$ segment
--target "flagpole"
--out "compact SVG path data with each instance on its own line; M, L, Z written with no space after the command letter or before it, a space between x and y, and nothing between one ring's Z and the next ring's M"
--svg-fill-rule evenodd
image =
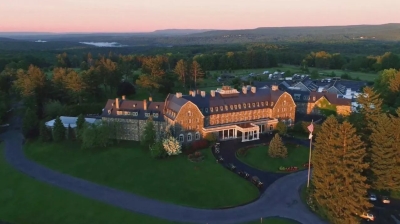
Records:
M311 161L312 145L312 139L313 135L312 137L313 125L313 121L312 119L310 126L312 127L312 131L310 131L309 139L310 139L309 157L308 168L308 175L307 184L307 188L309 187L310 179Z

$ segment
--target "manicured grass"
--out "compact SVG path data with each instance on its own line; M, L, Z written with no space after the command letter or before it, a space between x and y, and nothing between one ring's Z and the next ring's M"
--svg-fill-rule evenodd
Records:
M288 157L283 159L281 158L273 158L269 157L268 152L268 146L259 146L249 149L245 156L237 156L241 161L249 165L258 169L267 171L280 172L279 169L280 166L288 167L291 166L298 166L299 170L304 169L303 165L308 162L309 150L307 147L288 144L286 145L288 152Z
M269 218L264 218L259 220L246 223L247 224L262 224L260 223L267 224L302 224L294 220L283 218L275 217L271 217Z
M43 183L35 180L19 172L6 163L2 147L0 143L0 203L1 207L0 212L0 220L14 224L41 224L46 223L69 224L85 224L89 223L104 224L116 223L125 224L137 223L156 224L161 224L174 223L144 215L136 214L111 206L89 199L80 196L75 194Z
M153 159L148 151L138 147L138 142L123 142L116 146L103 150L81 150L77 143L66 142L61 144L51 143L44 144L36 142L26 144L25 151L28 157L53 169L81 178L112 187L152 198L188 206L204 208L216 208L234 206L252 201L259 196L258 190L248 181L229 171L216 162L210 149L203 150L205 157L204 161L197 163L190 162L184 154L164 159Z

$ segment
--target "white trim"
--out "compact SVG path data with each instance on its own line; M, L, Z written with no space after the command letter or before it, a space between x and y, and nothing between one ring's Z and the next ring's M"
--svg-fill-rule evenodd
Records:
M180 143L181 142L184 142L184 134L180 134L178 139Z
M195 134L195 140L199 140L200 138L200 134L201 133L197 132Z
M193 140L192 134L190 133L188 133L187 136L187 141L189 142ZM190 140L189 138L190 136Z

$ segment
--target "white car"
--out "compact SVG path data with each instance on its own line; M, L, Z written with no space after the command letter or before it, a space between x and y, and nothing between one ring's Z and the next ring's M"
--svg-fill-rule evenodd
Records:
M375 194L370 194L369 196L369 200L372 201L377 201L377 198Z
M373 214L364 212L364 213L361 214L360 217L367 220L368 221L374 221L375 219L374 215Z

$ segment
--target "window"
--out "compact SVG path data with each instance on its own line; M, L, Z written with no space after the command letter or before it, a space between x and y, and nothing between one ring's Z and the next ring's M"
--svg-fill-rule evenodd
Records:
M189 118L188 123L192 123L192 119L190 119Z
M317 100L316 99L316 97L313 97L313 101Z
M303 100L308 100L308 97L307 96L303 96Z
M274 102L271 102L271 106L275 105L274 104Z
M247 104L248 108L250 108L250 103Z
M150 115L150 113L145 113L145 117L149 117Z
M235 105L235 110L237 106L238 106L239 109L241 109L241 105L240 104L238 105Z
M211 106L210 108L210 112L213 112L213 108Z
M179 142L184 142L184 136L185 135L181 134L179 136Z
M301 96L300 94L294 94L294 99L296 100L300 100Z
M223 111L223 106L220 106L220 111Z
M246 105L247 104L243 103L243 108L246 109Z
M252 107L254 108L255 107L255 103L252 103Z
M208 113L208 108L205 108L205 112Z
M158 118L158 113L153 113L153 117Z
M191 111L188 111L188 116L192 116L192 115Z
M199 128L199 125L196 125L196 130L200 129Z
M138 116L138 112L133 112L132 115L134 116Z
M265 105L268 106L268 101L267 102L266 100Z
M215 111L218 112L218 107L215 107Z
M273 125L269 125L271 126L269 128L271 132L273 129Z
M233 105L230 105L230 109L233 110Z
M283 106L286 106L286 99L283 103Z
M257 103L257 107L261 106L260 105L258 101Z
M279 114L280 110L279 107L277 111Z
M192 141L192 135L193 134L189 133L187 135L187 139L188 143L190 141Z
M228 111L228 107L229 106L225 105L225 110Z
M200 134L201 133L197 132L195 134L195 140L199 140L200 138Z
M288 126L292 126L292 119L288 119Z
M261 102L261 106L264 107L264 102Z
M199 122L199 118L196 118L196 122L198 123Z

